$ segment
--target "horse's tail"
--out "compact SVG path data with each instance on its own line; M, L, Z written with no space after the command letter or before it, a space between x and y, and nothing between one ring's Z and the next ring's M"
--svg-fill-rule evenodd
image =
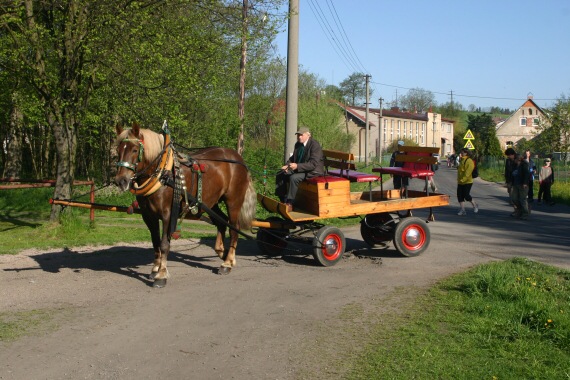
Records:
M257 195L251 177L248 172L248 187L244 199L239 218L240 229L248 229L251 227L251 223L255 217L256 208L257 202Z

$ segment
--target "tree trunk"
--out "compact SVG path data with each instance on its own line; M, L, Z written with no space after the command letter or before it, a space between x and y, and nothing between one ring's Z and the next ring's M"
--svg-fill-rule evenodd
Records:
M22 173L22 137L23 115L17 103L17 93L12 94L12 106L10 112L9 129L6 138L7 143L6 150L6 158L3 177L9 177L20 178Z
M57 120L52 116L52 120L55 120L51 124L55 141L57 156L56 181L54 196L55 199L70 199L76 164L77 139L75 122L73 118L69 117L61 121ZM52 205L50 217L50 221L57 221L61 212L62 207L58 205Z

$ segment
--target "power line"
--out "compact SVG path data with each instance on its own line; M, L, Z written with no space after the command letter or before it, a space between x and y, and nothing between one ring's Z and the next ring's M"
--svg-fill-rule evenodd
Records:
M484 96L470 95L453 93L454 96L459 97L471 98L482 99L502 100L523 101L527 99L519 98L500 97ZM376 82L371 82L378 85L395 88L411 90L415 88L411 88L389 84ZM544 98L540 99L536 98L533 98L534 101L555 101L559 99L548 99ZM445 92L429 91L434 94L443 95L449 95L449 92Z

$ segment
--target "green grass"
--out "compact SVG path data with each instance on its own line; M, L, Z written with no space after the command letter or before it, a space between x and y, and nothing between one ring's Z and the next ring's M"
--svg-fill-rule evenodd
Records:
M48 310L33 310L14 313L0 313L0 341L13 341L25 335L39 334L52 328L55 328L55 324L53 321L53 314Z
M15 254L23 250L31 248L43 249L85 246L86 245L111 245L121 242L131 242L150 241L150 235L140 215L129 215L125 213L95 210L95 223L90 223L88 209L75 208L71 207L65 208L58 223L49 222L50 210L51 206L48 201L53 194L53 189L47 188L25 189L0 191L0 242L0 254ZM129 193L119 193L108 188L96 194L96 203L127 206L134 200L134 196ZM189 221L184 221L181 229L183 237L193 237L214 236L216 229L212 226L202 222L198 225ZM77 200L84 201L89 201L84 197Z
M404 316L386 319L374 326L368 347L350 366L349 379L560 379L570 377L570 272L523 259L516 258L508 261L486 264L441 282L415 303Z

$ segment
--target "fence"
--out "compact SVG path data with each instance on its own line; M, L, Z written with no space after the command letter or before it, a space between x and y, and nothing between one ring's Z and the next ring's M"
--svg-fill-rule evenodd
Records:
M51 187L55 187L56 181L54 180L32 180L28 179L8 178L0 178L0 183L9 183L7 184L0 184L0 190L6 190L19 189L30 188ZM73 181L73 186L90 186L90 202L93 203L95 202L95 188L94 181ZM94 220L94 209L90 209L90 219L92 223Z
M570 178L570 164L567 160L566 162L558 160L553 159L551 164L554 174L555 181L568 182ZM478 165L483 168L500 170L500 171L504 170L505 164L505 158L499 158L493 157L485 156L480 158ZM544 158L532 158L538 170L542 165L543 167Z

